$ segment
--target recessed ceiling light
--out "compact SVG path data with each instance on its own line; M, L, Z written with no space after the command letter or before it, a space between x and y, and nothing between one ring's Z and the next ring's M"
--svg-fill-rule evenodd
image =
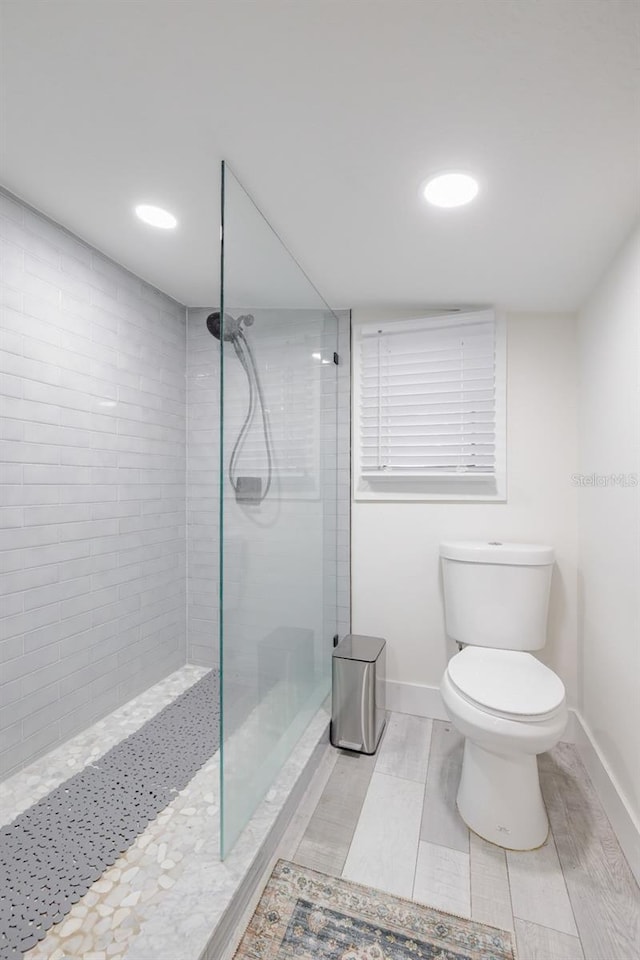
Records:
M145 223L152 226L163 229L171 229L175 228L177 224L177 220L174 215L162 208L153 205L143 204L135 206L135 214Z
M451 172L438 175L430 179L423 188L424 198L432 205L447 208L462 206L472 201L478 193L479 187L477 180L469 174L456 172Z

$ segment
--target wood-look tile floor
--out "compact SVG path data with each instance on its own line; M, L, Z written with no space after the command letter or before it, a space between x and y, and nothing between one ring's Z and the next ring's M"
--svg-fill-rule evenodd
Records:
M551 826L549 838L540 850L524 853L506 851L470 833L456 811L455 800L462 759L463 739L449 723L392 713L376 757L339 752L321 796L292 858L300 864L515 932L519 960L636 960L640 956L639 889L573 745L563 743L539 759L541 782Z

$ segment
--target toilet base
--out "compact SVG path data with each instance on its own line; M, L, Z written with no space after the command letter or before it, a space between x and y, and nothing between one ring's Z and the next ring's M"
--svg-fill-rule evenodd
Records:
M477 834L487 840L502 847L515 850L532 850L544 844L548 834L549 824L540 788L536 756L532 754L495 754L467 738L465 742L462 772L457 798L458 809L465 823Z

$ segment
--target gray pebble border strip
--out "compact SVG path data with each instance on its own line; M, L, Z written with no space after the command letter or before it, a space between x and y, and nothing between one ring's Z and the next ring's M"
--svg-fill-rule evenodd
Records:
M73 906L190 781L219 747L220 728L219 671L211 671L136 731L90 765L61 784L0 831L0 960L18 960L42 939L51 926L61 921Z

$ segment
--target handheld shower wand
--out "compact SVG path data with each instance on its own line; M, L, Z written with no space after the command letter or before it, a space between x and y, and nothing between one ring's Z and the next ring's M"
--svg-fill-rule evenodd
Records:
M272 452L268 416L258 370L250 344L244 335L244 328L252 325L255 319L251 313L234 318L225 312L224 324L221 324L220 311L211 313L207 318L206 324L209 331L216 339L221 340L221 326L224 326L222 340L231 343L247 377L249 388L249 403L247 413L235 443L229 463L228 476L238 501L257 503L264 501L270 489L272 480ZM260 406L267 461L267 478L264 491L259 478L238 477L236 469L238 458L254 417L256 406L256 395Z

